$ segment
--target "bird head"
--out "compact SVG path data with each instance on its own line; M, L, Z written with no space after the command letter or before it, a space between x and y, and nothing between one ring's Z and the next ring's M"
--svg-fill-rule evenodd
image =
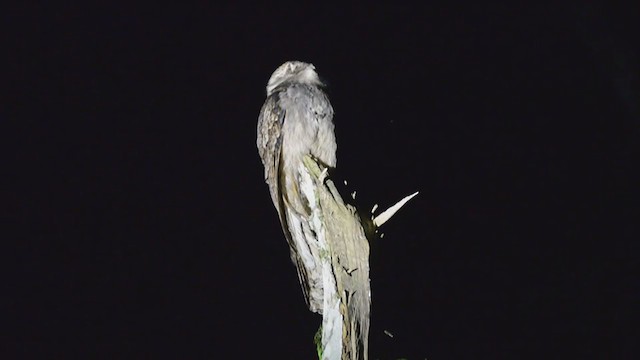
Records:
M316 72L313 64L296 61L288 61L277 68L273 73L268 82L267 88L267 96L270 96L279 85L286 83L297 83L317 85L323 85Z

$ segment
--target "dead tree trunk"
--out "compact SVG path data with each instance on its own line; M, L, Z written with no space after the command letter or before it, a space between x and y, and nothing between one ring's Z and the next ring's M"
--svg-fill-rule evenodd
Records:
M312 230L316 234L317 245L320 250L320 264L322 271L323 304L320 312L323 316L319 354L322 360L368 360L368 337L369 333L371 296L369 272L369 243L356 208L344 202L333 182L328 176L328 168L305 155L300 171L301 192L307 201L311 214L308 219ZM374 227L379 227L392 217L403 205L418 193L408 196L374 218L372 213L371 221Z
M303 192L311 207L313 228L318 237L322 251L323 284L324 288L322 336L322 359L340 359L347 360L367 359L371 296L369 274L369 244L355 208L343 201L332 180L327 177L327 170L309 157L305 157L304 162L307 176L303 176Z

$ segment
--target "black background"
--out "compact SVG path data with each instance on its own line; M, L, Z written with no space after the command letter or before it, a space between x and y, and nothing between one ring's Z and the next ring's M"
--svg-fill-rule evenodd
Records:
M422 192L384 227L385 237L371 245L372 302L371 359L635 358L638 327L631 308L638 305L637 169L640 117L636 15L630 9L593 1L573 6L461 6L425 5L421 8L363 5L224 5L212 3L204 5L83 5L15 6L2 10L3 57L0 106L2 142L2 237L6 266L0 301L4 349L11 357L72 358L259 358L310 359L316 356L312 340L321 318L306 309L268 191L255 145L255 128L269 75L285 60L314 62L333 102L338 143L338 177L347 179L363 207L387 207L410 192Z

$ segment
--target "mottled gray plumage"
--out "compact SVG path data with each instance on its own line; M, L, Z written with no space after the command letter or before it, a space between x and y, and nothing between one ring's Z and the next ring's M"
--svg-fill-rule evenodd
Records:
M322 84L319 79L312 64L292 61L282 64L272 75L267 86L267 98L259 116L257 134L257 147L265 169L265 179L268 184L273 202L278 212L283 230L290 247L292 260L296 266L307 304L313 312L322 312L322 281L319 260L320 256L315 234L308 225L309 206L300 191L300 173L303 169L302 157L309 154L325 166L336 167L336 145L333 121L333 109L327 97L321 89Z

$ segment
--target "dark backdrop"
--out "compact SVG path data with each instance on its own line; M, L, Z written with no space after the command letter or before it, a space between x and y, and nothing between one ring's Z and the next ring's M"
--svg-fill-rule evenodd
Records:
M398 6L251 5L147 6L87 5L13 6L1 11L3 57L0 106L2 145L2 238L6 267L0 300L3 351L25 358L259 358L310 359L315 356L312 340L321 318L307 311L270 198L255 145L255 127L270 73L286 59L313 62L324 79L336 113L339 179L347 179L364 209L377 203L384 208L417 189L422 193L384 227L385 237L372 243L372 359L632 358L638 349L632 307L638 303L637 167L640 118L636 16L628 9L593 1L577 6L459 6L425 5L422 9Z

